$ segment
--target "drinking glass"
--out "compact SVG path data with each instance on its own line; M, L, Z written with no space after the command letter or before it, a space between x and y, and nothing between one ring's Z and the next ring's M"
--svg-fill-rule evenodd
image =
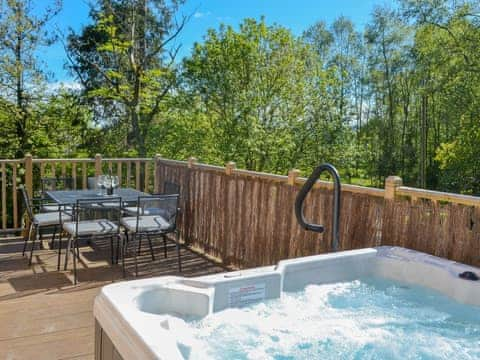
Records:
M98 176L97 177L97 186L100 191L101 196L103 194L103 190L105 186L105 177L104 175L100 175Z
M119 177L117 176L112 176L112 186L113 188L117 188L119 185Z
M104 186L106 189L110 189L112 185L112 177L110 176L104 176Z

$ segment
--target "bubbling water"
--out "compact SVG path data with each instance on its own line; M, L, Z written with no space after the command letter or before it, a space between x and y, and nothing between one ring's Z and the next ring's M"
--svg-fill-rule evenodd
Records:
M228 309L197 320L184 320L173 317L169 318L170 329L176 333L179 346L186 359L389 359L480 359L480 308L460 304L442 295L424 288L378 279L367 279L349 282L323 285L312 285L297 293L284 293L281 298L239 309Z

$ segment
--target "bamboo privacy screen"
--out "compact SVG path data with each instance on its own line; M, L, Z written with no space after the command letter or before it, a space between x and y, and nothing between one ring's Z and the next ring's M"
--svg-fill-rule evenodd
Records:
M303 231L297 224L294 214L294 203L298 188L305 180L298 178L298 172L292 172L289 177L257 173L234 169L234 163L229 163L225 168L198 164L192 159L187 162L158 159L156 177L159 185L164 181L172 181L181 185L183 214L180 224L182 236L186 243L222 260L226 264L241 267L249 267L273 264L282 259L322 253L330 251L332 195L329 183L319 182L317 187L309 196L305 205L306 216L316 222L326 225L326 232L322 234ZM403 187L400 179L393 177L387 179L386 189L373 189L347 185L343 186L340 231L340 248L344 250L383 245L403 246L474 265L480 266L480 199L468 196L424 191L416 189L413 197L411 188ZM439 199L449 199L449 203L443 205Z

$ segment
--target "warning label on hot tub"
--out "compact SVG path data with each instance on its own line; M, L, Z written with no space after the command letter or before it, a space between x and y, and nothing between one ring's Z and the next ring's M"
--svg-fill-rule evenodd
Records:
M228 300L229 307L240 307L248 305L265 299L265 291L266 287L265 283L258 283L245 286L233 288L229 289L229 293Z

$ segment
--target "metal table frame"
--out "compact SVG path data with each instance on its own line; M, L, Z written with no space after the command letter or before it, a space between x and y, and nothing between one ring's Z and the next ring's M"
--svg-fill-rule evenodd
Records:
M46 192L46 195L52 199L53 201L62 206L71 205L71 206L76 204L77 200L82 199L107 199L110 197L121 197L123 203L132 204L136 204L139 196L147 196L151 195L132 188L118 188L114 190L113 195L106 195L105 192L98 189L82 190L71 190L49 191Z

